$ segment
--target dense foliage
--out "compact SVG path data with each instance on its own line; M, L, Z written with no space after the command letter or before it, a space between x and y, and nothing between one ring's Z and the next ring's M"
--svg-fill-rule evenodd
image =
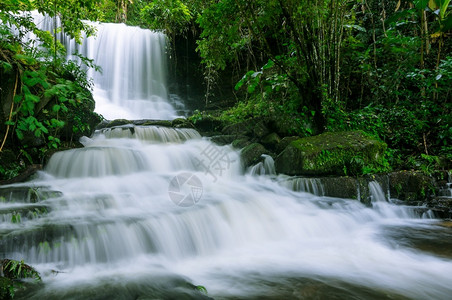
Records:
M27 130L45 138L50 147L59 140L52 140L64 121L59 113L73 103L58 100L40 123L34 122L36 102L44 96L60 99L74 99L73 95L83 95L77 87L62 83L63 74L74 73L82 76L79 69L60 60L62 48L52 39L52 32L35 32L48 50L46 54L24 45L7 33L7 24L13 24L28 31L35 31L34 24L26 17L15 12L36 9L51 16L61 16L63 30L78 39L82 30L92 34L91 29L79 20L86 18L109 22L122 22L166 32L173 43L173 50L179 46L175 43L188 37L196 39L197 49L204 75L205 87L205 103L209 106L226 102L236 104L222 111L221 119L232 122L258 118L284 124L285 134L307 136L326 131L361 129L388 143L390 157L394 166L413 167L426 162L430 164L444 158L450 162L452 155L452 96L452 58L451 54L452 4L450 0L321 0L307 1L257 0L253 1L239 0L66 0L52 1L8 0L1 3L3 53L15 58L13 62L2 59L2 74L10 74L9 91L14 90L14 74L18 74L17 102L11 119L6 119L19 140ZM221 90L230 89L231 93L221 93L230 99L218 97L218 85ZM86 79L81 79L80 87L87 88ZM66 93L65 97L54 97L60 93Z
M166 14L158 13L162 21L154 20L151 27L166 28L173 23L179 34L190 28L197 31L198 52L201 56L205 74L208 102L223 101L212 96L214 83L225 81L222 74L232 75L238 101L236 105L223 113L223 119L236 121L252 118L268 118L289 124L288 134L309 135L327 130L331 131L361 129L374 135L388 143L393 164L403 167L414 167L422 161L439 161L440 156L450 161L452 157L452 118L451 83L452 61L451 52L452 6L450 0L416 0L382 1L372 0L258 1L234 0L208 1L171 1L170 7L166 1L140 1L154 7L166 7ZM186 12L179 16L178 11Z
M90 133L92 124L99 121L98 116L92 113L94 105L90 90L91 84L79 63L67 61L64 47L57 41L53 33L38 29L34 22L31 10L35 10L53 17L55 21L61 21L60 30L80 41L82 32L93 33L92 29L81 21L87 10L93 9L96 1L18 1L2 1L0 9L0 99L1 105L0 116L3 120L0 126L0 150L2 157L0 166L1 180L17 174L26 164L39 163L49 150L60 147L63 141L77 141L79 136ZM93 68L92 62L82 57L81 61ZM30 34L36 36L39 44L29 38ZM20 161L19 165L14 165L15 161Z

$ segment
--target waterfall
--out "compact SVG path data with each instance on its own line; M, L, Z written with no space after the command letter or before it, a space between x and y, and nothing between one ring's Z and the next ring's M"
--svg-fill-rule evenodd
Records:
M84 37L81 45L62 33L58 34L58 38L66 48L69 59L81 62L78 57L73 55L77 53L94 60L95 64L101 67L102 72L97 72L92 69L88 70L88 75L93 79L94 85L93 95L96 102L96 111L107 119L125 118L130 119L173 119L177 116L174 109L168 101L167 80L167 57L166 50L167 40L164 34L122 24L85 22L95 28L96 35L88 38ZM41 15L35 12L33 16L39 28L52 33L54 28L53 19ZM58 27L61 22L57 19ZM35 36L28 36L32 40Z
M263 160L255 165L248 168L247 172L252 175L258 175L256 176L263 175L276 175L275 167L273 158L269 155L263 154L262 156Z
M368 183L371 201L373 203L382 202L386 202L386 198L383 190L381 186L378 182L374 181L372 181Z
M31 289L20 289L14 299L206 299L193 285L205 285L209 297L216 299L289 299L293 298L382 299L448 299L452 293L452 256L450 252L452 236L450 228L439 220L424 219L410 207L387 202L379 184L371 181L372 206L366 206L358 201L323 196L324 188L318 180L274 175L272 160L268 157L249 172L243 173L239 152L228 146L219 146L200 136L195 130L130 124L96 131L92 137L84 137L81 141L85 147L55 153L39 175L29 182L0 187L0 257L22 260L34 266L42 275L43 283ZM124 25L98 24L99 35L84 42L83 49L101 61L119 51L124 55L150 55L149 62L142 58L112 58L106 67L116 74L105 73L96 79L96 89L101 90L112 106L126 99L139 102L146 97L145 83L129 82L127 78L119 80L121 88L116 85L115 77L130 74L124 69L129 67L133 74L163 74L165 70L157 70L161 57L149 53L154 47L160 49L164 39L161 35ZM129 48L130 36L140 37L140 47L151 47L146 50ZM155 71L138 71L139 63L152 65ZM157 113L160 118L171 115L165 108ZM164 98L164 89L155 88L159 97ZM117 113L133 113L122 108ZM117 32L117 37L111 36L110 30ZM263 173L273 176L257 176Z
M431 219L435 217L431 211L421 207L417 207L401 205L393 205L391 202L387 201L384 191L380 184L376 181L372 181L368 183L368 185L371 203L374 210L378 212L382 215L388 218L396 219L403 218L414 218L419 217L427 219Z
M319 178L311 178L299 177L285 178L283 176L281 181L280 179L280 184L294 191L298 191L310 193L319 196L323 196L324 194L324 187Z

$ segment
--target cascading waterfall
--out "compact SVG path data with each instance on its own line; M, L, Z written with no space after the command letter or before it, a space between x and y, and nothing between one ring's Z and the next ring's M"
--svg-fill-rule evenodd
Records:
M275 167L273 158L268 155L264 154L262 155L263 161L260 162L253 166L249 167L247 172L251 175L276 175Z
M378 211L387 216L394 218L421 218L430 219L434 218L434 214L431 210L419 207L399 205L390 205L380 184L376 181L372 181L368 183L369 190L371 203L374 210Z
M125 118L130 119L174 119L177 115L172 105L168 102L167 79L167 57L166 50L167 40L164 34L122 24L86 22L96 30L96 35L82 40L81 46L62 33L58 33L58 38L67 49L68 59L81 60L72 54L77 53L94 60L95 64L101 67L101 73L90 69L87 74L93 79L94 85L93 95L96 102L96 111L107 119ZM54 20L34 12L33 16L38 27L53 33ZM61 22L57 20L58 27Z
M317 182L302 178L290 178L272 175L270 158L257 168L269 175L248 174L242 169L239 153L229 146L217 146L191 129L175 129L158 126L125 125L97 131L91 138L85 137L82 141L85 147L56 153L39 176L30 182L0 187L0 256L26 261L42 273L43 284L30 291L18 291L17 299L133 299L155 298L164 299L198 299L206 297L186 282L206 286L210 297L222 299L311 299L315 298L358 299L448 299L452 293L452 254L431 247L432 240L451 241L452 233L437 220L425 219L413 209L386 201L380 187L376 182L369 185L372 195L372 208L357 201L326 197ZM183 206L175 204L186 194L193 202ZM123 30L120 24L115 30Z
M319 196L324 196L324 188L322 183L320 179L318 178L295 177L290 177L286 178L285 176L280 176L280 181L279 181L281 185L290 189L294 191L310 193Z

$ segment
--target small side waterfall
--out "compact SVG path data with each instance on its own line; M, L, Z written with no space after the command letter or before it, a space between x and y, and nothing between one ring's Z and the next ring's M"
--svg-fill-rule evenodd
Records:
M273 158L269 155L264 154L262 155L263 159L264 160L260 162L255 165L248 168L247 172L251 175L259 176L262 175L276 175L275 166Z
M371 202L371 204L374 210L379 212L385 217L397 219L402 218L416 218L420 217L426 219L431 219L435 217L432 211L424 207L420 207L408 206L400 204L395 206L392 201L388 201L381 185L376 181L371 181L368 185Z
M450 171L446 174L448 174L447 181L446 185L441 189L439 191L439 196L445 199L451 199L452 201L452 171Z
M378 182L374 181L372 181L368 183L371 201L371 203L386 202L387 202L384 192L381 186Z
M285 178L279 181L279 184L291 190L299 192L305 192L313 194L317 196L322 196L325 194L323 185L320 179L318 178L293 177Z

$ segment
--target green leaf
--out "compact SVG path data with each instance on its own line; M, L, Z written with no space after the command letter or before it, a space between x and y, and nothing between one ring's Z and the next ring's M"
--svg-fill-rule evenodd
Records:
M25 137L24 136L21 130L20 129L16 129L16 134L19 140L21 140Z
M385 20L385 23L389 24L394 23L401 19L404 19L409 16L417 12L416 11L415 9L408 9L406 10L400 11L393 14Z
M11 69L12 71L12 65L7 62L1 61L0 62L5 72L6 73L8 73Z
M452 14L450 14L444 21L443 19L441 31L444 32L446 32L452 29Z
M267 64L266 64L261 68L264 70L272 68L274 65L275 64L273 60L269 59L271 60L268 60Z
M61 108L61 106L57 104L55 104L54 106L53 104L52 111L54 112L58 112Z
M25 99L26 101L30 101L36 103L40 102L40 98L37 96L30 93L31 94L25 94Z
M20 103L23 97L22 95L15 95L14 100L15 103Z
M362 32L367 32L367 30L363 27L355 24L351 25L347 25L349 24L345 25L344 26L344 27L349 28L355 29Z
M204 286L200 285L197 285L196 288L197 290L207 295L208 294L207 290Z
M415 2L414 0L414 4L416 8L416 9L420 10L424 10L428 5L430 0L416 0Z
M32 57L21 54L15 54L14 57L17 61L18 60L27 65L31 65L36 64L36 60Z

